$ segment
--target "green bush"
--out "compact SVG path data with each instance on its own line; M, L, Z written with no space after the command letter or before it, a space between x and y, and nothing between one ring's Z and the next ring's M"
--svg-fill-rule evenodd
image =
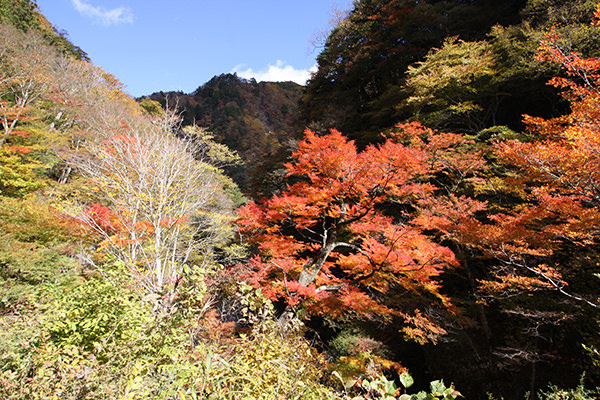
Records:
M545 392L544 391L540 392L539 399L548 400L597 400L600 396L600 389L591 390L585 389L583 382L574 389L562 389L552 385L549 386L549 391Z

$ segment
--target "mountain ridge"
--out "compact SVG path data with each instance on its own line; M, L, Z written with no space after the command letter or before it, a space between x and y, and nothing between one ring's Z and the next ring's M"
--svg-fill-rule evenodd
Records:
M268 181L274 178L273 173L286 159L302 132L298 111L298 104L305 87L292 82L258 82L254 79L245 79L230 73L216 76L189 94L174 91L154 93L146 97L159 103L163 107L170 106L176 108L181 114L184 126L195 125L207 128L219 142L238 152L246 167L234 168L229 171L240 186L250 192L259 193L266 192L271 185Z

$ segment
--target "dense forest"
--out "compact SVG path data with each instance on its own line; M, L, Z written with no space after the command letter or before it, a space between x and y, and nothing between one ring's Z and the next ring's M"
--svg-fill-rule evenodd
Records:
M216 140L238 153L242 162L238 167L230 166L227 171L239 187L258 196L263 193L275 190L282 182L280 171L283 163L290 154L295 139L301 138L302 129L298 129L299 124L298 106L303 87L293 82L257 82L253 79L247 80L238 77L234 74L225 74L215 77L189 94L177 92L164 92L154 93L141 101L156 100L164 109L170 104L179 110L184 125L197 125L209 128Z
M118 79L93 64L87 55L41 14L33 0L0 0L0 397L6 399L419 399L591 400L600 398L600 251L600 6L598 0L358 0L328 35L317 58L318 68L305 87L291 83L255 82L224 73L189 94L164 91L133 100Z

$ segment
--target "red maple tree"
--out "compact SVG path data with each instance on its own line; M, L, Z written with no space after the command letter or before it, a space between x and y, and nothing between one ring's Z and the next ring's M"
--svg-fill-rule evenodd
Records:
M567 246L590 246L596 243L600 229L600 79L600 58L586 58L561 46L561 39L554 30L548 33L539 50L538 60L557 63L563 67L561 75L553 78L549 83L562 90L562 94L571 106L570 113L554 118L523 116L529 132L529 140L512 140L496 143L495 155L515 171L506 178L507 185L520 200L512 210L488 216L489 223L472 225L469 244L480 248L500 261L495 277L482 281L484 291L504 293L514 291L548 289L557 291L575 300L598 308L597 302L569 292L563 274L563 265L552 256ZM594 24L599 24L600 4Z
M310 313L335 317L346 315L372 319L398 316L409 322L404 333L419 340L431 338L443 332L420 308L433 301L447 307L451 305L449 300L441 291L440 274L458 264L451 250L433 241L425 232L429 227L425 219L419 216L419 205L432 198L438 188L431 183L431 178L443 170L449 170L448 157L453 147L462 140L459 135L437 135L418 124L398 125L399 133L391 135L382 145L371 145L362 151L335 129L322 137L308 130L293 157L295 161L286 165L288 176L295 182L280 194L257 203L251 202L240 209L237 222L244 237L256 246L257 254L252 260L250 277L253 284L260 287L272 299L284 299L291 308L300 305ZM461 199L455 198L456 204L462 204Z

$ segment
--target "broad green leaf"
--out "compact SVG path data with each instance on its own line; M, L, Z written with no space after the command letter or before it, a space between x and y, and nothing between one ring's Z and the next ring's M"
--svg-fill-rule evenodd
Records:
M400 374L400 381L402 385L406 388L408 388L413 385L414 381L411 375L407 372L402 372L404 373Z

